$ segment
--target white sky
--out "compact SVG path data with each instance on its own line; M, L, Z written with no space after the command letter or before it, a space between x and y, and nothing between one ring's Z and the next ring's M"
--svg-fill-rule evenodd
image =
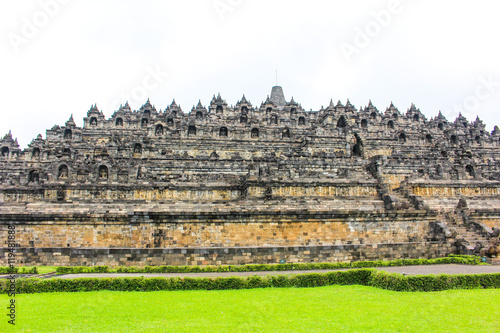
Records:
M471 122L478 114L490 131L500 122L500 1L420 0L381 1L283 0L190 0L169 1L97 0L0 0L0 136L11 130L23 148L39 133L45 136L45 130L56 124L63 125L72 113L78 126L93 102L108 117L127 99L134 110L150 99L157 109L164 109L175 98L186 113L200 100L207 106L213 94L219 93L231 106L244 95L258 107L275 85L275 69L288 101L291 96L307 110L327 106L331 98L345 102L348 97L357 108L367 105L369 98L381 112L392 102L404 113L413 101L429 119L441 111L452 122L460 110ZM347 44L357 48L352 56L346 57L343 51ZM390 11L384 22L378 23L375 14ZM358 31L368 31L369 35L364 41ZM155 71L160 72L155 79L149 73Z

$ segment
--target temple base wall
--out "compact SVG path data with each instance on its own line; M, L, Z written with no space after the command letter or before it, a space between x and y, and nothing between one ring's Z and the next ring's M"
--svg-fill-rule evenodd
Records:
M125 214L78 214L74 213L30 214L1 214L0 238L7 240L9 230L15 230L16 265L130 265L134 266L153 265L204 265L277 263L281 260L294 263L303 262L328 262L409 258L430 258L444 256L455 251L436 227L437 217L434 213L425 211L364 212L360 211L314 211L220 212L176 213L148 211ZM7 264L7 248L0 249L0 258Z
M15 227L16 242L21 247L50 248L54 247L87 248L96 248L118 247L123 248L236 247L298 246L419 242L432 240L434 236L431 224L436 221L436 215L424 211L380 213L353 211L321 212L270 211L266 212L196 213L137 212L130 215L124 214L56 214L28 215L18 214L1 216L3 225L11 225ZM0 228L0 239L7 239L7 228Z
M16 248L16 259L20 266L42 265L61 266L98 266L102 265L115 266L176 265L223 265L266 264L279 263L281 259L288 263L337 262L368 260L386 260L420 258L433 258L442 257L455 252L455 248L446 242L410 242L406 243L399 243L344 245L281 247L265 247L193 248L161 248L151 249L115 248ZM7 253L7 248L0 248L0 256L6 263Z

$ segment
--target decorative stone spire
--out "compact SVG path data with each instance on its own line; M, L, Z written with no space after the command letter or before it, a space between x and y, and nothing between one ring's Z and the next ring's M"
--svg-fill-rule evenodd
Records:
M387 109L386 107L386 114L389 115L400 114L399 110L394 105L392 101L391 101L390 105Z
M283 90L281 86L273 86L272 89L270 98L273 103L280 109L281 109L286 106L287 103L284 96Z
M154 110L155 112L155 108L152 105L149 98L148 98L147 102L140 108L141 111L148 110Z
M75 127L76 125L74 121L73 114L71 114L71 116L67 122L65 123L66 127Z
M3 137L2 142L7 142L12 143L13 141L11 130L9 130L9 132Z
M220 91L217 96L217 98L215 95L214 93L211 103L212 104L219 104L224 103L224 100L221 98Z
M480 129L484 129L485 127L485 125L481 119L477 116L475 122L474 120L473 126Z
M225 100L221 97L220 93L218 93L217 97L214 95L211 101L209 108L209 112L212 113L218 113L222 114L227 107L227 104Z
M242 106L243 105L247 107L247 108L251 108L252 107L251 103L247 100L244 94L243 95L240 101L237 102L236 105L237 108Z
M495 125L493 130L491 134L494 135L498 135L500 134L500 130L498 126L496 125Z
M32 139L31 143L27 146L31 147L35 146L38 147L42 145L44 141L42 135L40 134L38 134L36 138Z
M127 112L131 112L131 108L128 102L127 100L124 106L120 106L119 112L120 111Z
M174 98L172 102L169 107L169 108L171 111L176 110L181 110L181 108L179 104L178 106L176 102Z
M98 115L100 114L99 109L98 109L96 104L92 105L91 106L87 113L87 117L94 116Z
M436 119L442 120L446 120L446 119L440 110L438 113L438 115Z
M266 105L271 104L276 106L275 102L274 104L273 102L270 98L268 94L267 97L264 103L264 105Z
M467 118L464 117L461 112L460 112L454 123L456 125L465 126L466 128L469 123L467 119Z
M202 104L200 99L197 105L192 107L191 111L194 112L196 112L200 111L204 113L206 112L206 109Z
M364 111L366 112L370 112L368 113L374 112L378 113L378 109L374 106L370 98L368 105L365 107ZM360 109L361 111L361 108Z
M353 110L355 111L356 109L351 103L349 99L347 99L346 105L346 109L353 111Z

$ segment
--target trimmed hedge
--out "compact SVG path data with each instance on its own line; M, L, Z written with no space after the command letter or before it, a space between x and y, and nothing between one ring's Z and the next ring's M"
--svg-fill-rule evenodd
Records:
M73 292L99 291L104 290L118 291L203 290L223 290L236 289L298 287L313 287L335 285L362 285L397 291L436 291L450 289L500 288L500 273L490 274L462 275L432 275L408 276L369 269L355 269L355 270L290 275L235 277L165 278L161 277L153 278L136 277L130 278L99 278L53 279L25 278L15 280L16 293ZM10 288L11 281L5 279L0 282L1 293L6 293Z
M444 274L436 275L413 275L406 276L395 273L390 273L373 270L370 277L370 281L369 285L375 287L388 290L409 292L422 291L439 291L451 289L470 289L493 288L500 288L500 273L467 275L463 274L451 275Z
M138 277L126 278L101 278L51 279L29 278L17 279L15 287L17 293L70 292L98 291L102 290L123 291L147 291L170 290L222 290L279 287L312 287L332 285L350 285L357 284L366 285L372 272L368 268L355 270L330 272L325 274L315 273L295 275L229 277L165 278L161 277L151 278ZM6 293L10 288L10 280L0 281L1 292Z
M460 255L451 255L445 258L427 259L400 259L389 261L380 260L376 261L343 262L337 263L312 263L266 264L233 265L210 266L156 266L134 267L125 267L111 268L108 266L96 266L90 267L84 266L62 267L64 266L57 267L56 272L60 274L99 273L189 273L212 272L238 272L261 271L311 270L326 269L359 268L380 267L393 266L446 264L480 264L480 257Z

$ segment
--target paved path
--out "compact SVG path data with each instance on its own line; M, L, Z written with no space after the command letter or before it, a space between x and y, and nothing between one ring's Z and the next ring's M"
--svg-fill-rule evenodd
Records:
M304 274L311 273L323 273L341 270L294 270L292 271L270 271L248 272L224 272L202 273L95 273L56 275L52 278L62 278L66 279L71 278L94 277L138 277L142 276L147 277L217 277L240 276L251 276L258 275L262 276L269 275ZM389 272L399 273L408 275L431 274L472 274L495 273L500 273L500 265L480 265L476 266L470 265L459 265L452 264L448 265L427 265L409 266L387 267L377 267L377 269Z

